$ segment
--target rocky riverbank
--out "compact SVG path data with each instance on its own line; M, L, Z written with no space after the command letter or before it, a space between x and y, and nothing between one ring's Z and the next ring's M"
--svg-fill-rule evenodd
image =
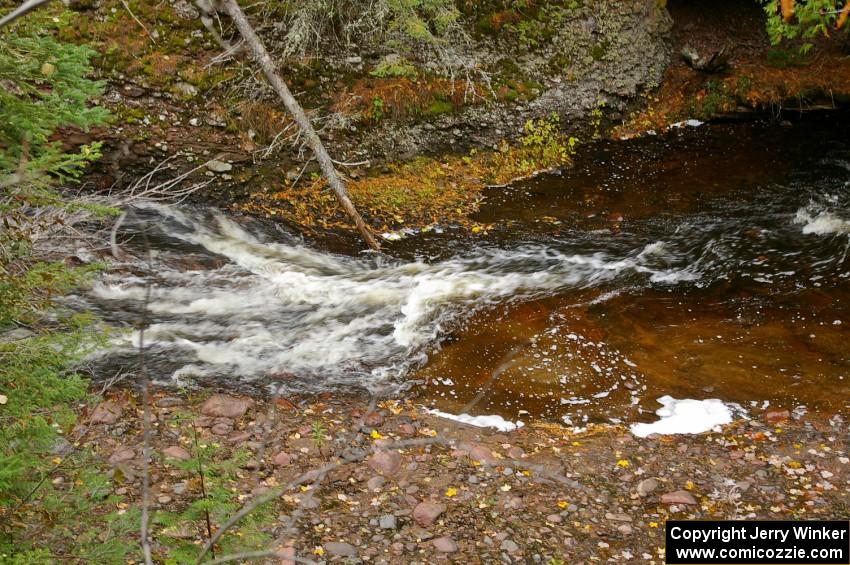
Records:
M529 2L526 7L498 1L455 9L452 32L429 40L406 36L383 42L378 35L343 41L330 28L307 53L292 51L292 30L310 10L292 14L285 3L271 2L249 14L261 22L260 34L280 63L281 70L347 177L352 198L375 230L464 221L475 209L487 184L503 184L541 170L568 165L573 145L568 134L582 133L584 140L599 135L603 119L621 119L643 93L658 85L670 56L670 18L664 5L653 0L625 3L602 0L588 3ZM88 181L100 191L127 186L159 164L153 182L190 171L186 183L204 183L201 199L296 225L307 232L348 225L346 219L318 180L318 167L299 142L298 133L269 88L252 72L244 53L224 57L193 6L180 0L151 7L142 2L78 3L62 39L89 44L102 52L95 64L109 86L102 102L116 114L113 127L87 135L69 131L62 141L71 146L103 139L106 155ZM232 32L223 21L225 37Z
M663 563L665 519L846 519L850 470L848 426L838 415L828 419L773 410L731 424L720 430L697 435L635 437L622 426L600 425L577 431L537 421L508 434L464 425L427 414L410 401L384 400L371 407L366 399L331 397L265 400L221 396L157 394L151 404L150 501L155 516L152 534L155 555L164 561L199 550L209 537L201 500L215 498L218 504L210 510L209 531L215 532L231 513L261 497L270 499L223 535L216 553L268 549L280 552L269 563L293 563L295 557L318 562L426 563L435 561L534 563L617 562ZM142 497L143 408L138 397L125 391L112 394L86 415L68 438L75 447L91 447L101 458L115 506L126 513L138 510ZM61 467L49 479L61 485Z
M850 91L842 37L819 40L811 54L801 55L797 45L770 46L760 5L731 1L712 6L690 2L601 2L529 2L525 9L497 1L462 7L456 34L441 38L439 57L431 45L406 41L380 42L366 36L346 42L331 33L302 54L291 53L289 26L294 22L284 3L271 2L249 15L262 23L259 32L279 61L281 70L346 176L351 197L373 229L379 233L440 223L477 227L468 219L480 206L483 190L545 169L568 166L574 146L609 134L619 138L660 131L683 119L751 119L755 116L779 116L789 105L800 111L844 104ZM101 191L125 189L154 168L153 184L188 172L184 186L203 185L195 199L293 225L312 236L350 227L347 219L320 180L318 169L274 95L253 72L244 54L226 56L203 25L195 8L180 0L157 5L107 0L98 3L78 2L61 39L88 44L101 51L95 65L108 86L102 102L116 117L109 128L87 134L69 131L57 136L69 147L101 139L105 155L85 185ZM684 50L705 58L722 51L726 67L707 72L688 65L681 55Z

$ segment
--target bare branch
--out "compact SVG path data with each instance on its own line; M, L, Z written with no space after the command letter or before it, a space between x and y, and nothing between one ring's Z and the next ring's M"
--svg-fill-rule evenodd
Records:
M223 9L230 17L251 50L253 57L262 69L267 79L303 133L319 164L326 179L346 213L354 223L367 245L377 251L380 247L351 201L342 180L336 170L332 160L303 110L295 99L278 73L268 52L235 0L222 0Z
M150 474L149 464L150 452L151 414L149 389L150 385L146 367L144 340L144 330L148 323L148 309L151 293L150 271L146 283L146 287L142 313L141 326L139 330L139 365L143 381L142 386L143 418L143 443L142 466L143 473L142 492L142 507L140 529L140 539L146 565L153 565L152 552L149 538ZM147 233L143 229L142 233L146 249L149 270L152 270L151 252Z

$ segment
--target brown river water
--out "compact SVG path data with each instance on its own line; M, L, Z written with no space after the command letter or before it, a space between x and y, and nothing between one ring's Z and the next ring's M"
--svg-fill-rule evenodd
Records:
M850 403L850 116L825 115L797 121L789 127L765 124L713 124L625 142L602 142L582 147L573 168L488 192L476 220L488 229L473 238L449 225L387 244L387 257L311 245L283 229L198 208L146 207L130 215L126 236L147 228L153 248L154 285L150 309L151 327L145 332L152 370L162 385L221 386L251 391L299 392L406 389L423 403L453 413L499 414L509 419L545 418L580 425L586 422L648 420L661 395L738 403L745 409L779 407L832 414L846 412ZM138 334L129 329L139 314L144 279L137 268L114 270L75 303L128 330L114 339L112 348L90 361L106 377L121 369L132 370ZM138 236L126 243L138 252Z

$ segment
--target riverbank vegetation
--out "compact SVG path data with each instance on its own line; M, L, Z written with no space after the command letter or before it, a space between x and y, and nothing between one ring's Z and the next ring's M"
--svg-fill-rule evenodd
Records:
M68 22L69 13L51 15L37 14L10 30L0 31L0 172L2 224L0 231L0 449L0 559L5 563L55 563L55 548L72 552L67 557L90 562L116 561L129 552L120 536L135 526L131 516L115 516L103 466L93 459L88 448L71 443L83 439L77 432L77 414L95 398L88 393L88 380L73 367L93 348L103 344L91 318L59 307L54 299L82 283L99 268L96 263L80 266L54 258L45 243L62 234L80 214L109 214L111 210L63 196L56 184L74 182L99 155L99 144L84 145L74 152L66 150L54 136L60 128L88 129L105 124L107 112L90 101L101 94L103 84L91 80L90 48L58 42L51 34Z
M168 564L249 551L284 560L296 557L422 559L457 553L559 564L595 552L607 559L658 558L660 521L671 515L793 517L823 514L825 505L846 506L833 489L809 480L797 498L763 501L749 491L749 465L772 470L758 477L772 495L796 484L799 470L830 461L821 471L846 482L846 446L833 440L831 421L817 434L799 425L785 433L774 426L781 419L693 440L725 469L708 477L694 464L674 472L660 463L688 450L665 440L635 441L619 427L591 428L574 437L543 425L507 437L450 427L406 402L388 401L369 408L314 398L249 401L228 396L210 404L206 394L155 394L152 407L135 390L104 391L111 375L90 383L85 356L106 344L111 330L65 303L68 293L88 284L120 251L113 233L89 237L94 228L111 227L120 213L114 195L141 177L149 183L183 174L206 191L200 201L292 224L307 233L349 228L299 135L239 46L228 21L208 21L188 2L101 1L43 8L0 32L0 561L11 564L136 562L143 496L157 511L150 523L155 560ZM581 140L638 134L686 117L710 119L799 101L799 106L850 102L849 62L833 36L844 32L847 8L842 2L797 2L790 17L775 0L762 3L744 22L771 39L744 50L728 71L710 77L675 61L662 77L671 22L664 1L636 7L617 2L390 0L372 2L304 0L245 5L300 98L346 174L350 196L374 231L452 224L476 234L487 229L471 220L488 188L570 165ZM214 544L211 538L241 506L271 492L280 495L236 523ZM154 412L153 458L146 460L145 410ZM298 539L279 525L306 513ZM653 469L664 487L642 480L631 466ZM554 527L572 523L575 533L551 543ZM702 50L718 47L699 33L676 42L695 41ZM518 527L513 519L522 507L530 509ZM151 480L150 493L140 486L145 473ZM688 8L669 10L687 21Z

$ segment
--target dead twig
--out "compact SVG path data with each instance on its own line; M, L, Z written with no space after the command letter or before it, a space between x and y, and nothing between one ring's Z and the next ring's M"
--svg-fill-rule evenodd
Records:
M126 1L127 0L120 0L122 5L127 11L135 22L140 26L145 33L151 40L156 45L156 40L142 21L135 15Z
M148 323L148 311L151 294L152 259L149 241L146 230L142 229L142 235L145 246L149 271L145 286L145 295L143 303L141 325L139 331L139 367L142 378L143 426L143 444L142 467L143 478L142 485L142 503L140 527L140 540L146 565L153 565L152 554L149 536L150 510L150 471L149 467L151 426L150 385L147 372L144 342L144 330Z
M192 421L193 438L197 468L199 479L202 499L205 501L207 500L206 484L198 438L197 428L195 425L194 421ZM204 509L204 513L207 531L207 538L209 539L212 535L212 527L210 515L208 507L205 504ZM211 548L210 552L214 559L215 557L214 548Z

